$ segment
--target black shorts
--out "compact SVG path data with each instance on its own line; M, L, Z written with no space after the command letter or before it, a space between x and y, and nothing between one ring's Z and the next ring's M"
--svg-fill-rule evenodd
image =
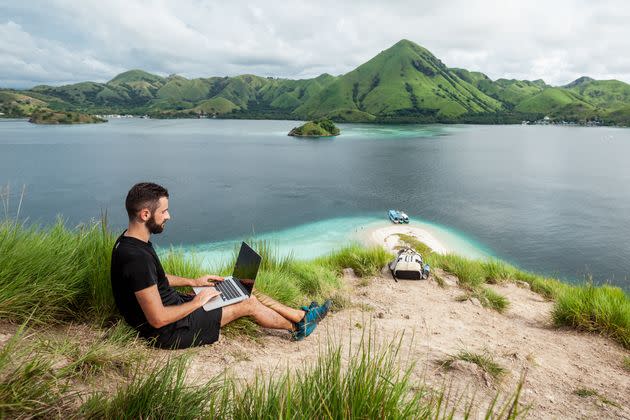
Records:
M215 343L219 337L222 314L222 307L211 311L206 311L201 307L187 316L188 324L190 325L177 328L173 328L163 332L154 340L154 345L161 348L180 349Z

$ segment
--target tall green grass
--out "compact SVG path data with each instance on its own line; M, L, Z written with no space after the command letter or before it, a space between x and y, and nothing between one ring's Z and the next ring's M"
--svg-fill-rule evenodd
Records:
M599 333L610 337L618 342L625 348L630 348L630 298L620 288L604 285L597 288L591 284L572 288L558 296L552 314L554 322L560 326L568 326L585 331Z
M314 260L322 265L326 265L340 273L343 268L352 268L356 275L360 277L371 276L379 274L382 268L391 261L392 257L390 253L380 246L376 246L367 248L357 244L353 244L332 253L327 256Z
M295 419L327 418L346 419L391 418L395 419L412 418L424 419L451 418L460 415L467 417L471 416L472 403L459 407L460 398L450 399L444 390L435 393L423 384L410 380L413 366L402 363L399 356L400 341L377 347L369 340L361 342L356 349L346 354L337 346L328 346L312 365L290 367L267 378L259 372L251 382L242 382L225 375L218 376L203 385L192 387L186 383L186 360L182 358L169 361L164 367L145 376L138 375L131 383L123 386L112 396L102 393L97 394L87 400L80 410L84 417L109 419L154 418ZM519 388L516 393L499 404L496 397L487 409L486 418L519 418L523 407L519 403Z
M25 345L26 328L23 324L18 330L0 350L0 418L26 418L58 416L66 410L68 389L66 384L58 380L52 368L52 363L49 359L37 354L32 354L32 347Z
M0 318L20 322L29 317L36 307L32 322L44 324L80 320L102 325L114 322L118 316L111 290L110 275L111 251L116 237L107 227L106 216L101 221L81 225L75 229L67 228L61 218L51 227L28 226L8 219L0 223ZM382 248L364 249L355 245L314 261L298 261L291 255L281 255L275 245L264 241L251 241L254 247L263 256L256 288L260 291L286 304L297 306L307 304L312 300L322 300L337 294L341 286L338 274L342 268L351 267L360 275L376 274L390 257ZM180 250L173 248L164 253L161 259L166 272L193 279L205 273L203 262L193 254L185 254ZM236 248L233 256L216 269L218 274L230 274L237 255Z
M8 220L0 222L0 317L18 322L26 319L33 313L33 322L46 323L81 317L102 320L110 317L115 313L115 309L109 281L109 267L111 250L114 239L101 222L81 226L75 230L68 229L61 220L47 228L26 225Z

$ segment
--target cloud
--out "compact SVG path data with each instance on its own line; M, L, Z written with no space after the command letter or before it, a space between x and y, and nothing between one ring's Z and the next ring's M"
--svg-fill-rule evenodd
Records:
M624 55L630 34L630 11L623 1L603 1L596 4L583 0L533 1L528 2L504 1L380 1L342 2L328 0L254 3L236 0L225 2L199 0L161 1L32 0L18 6L0 3L0 16L7 16L7 21L0 21L0 85L24 87L39 83L55 84L87 80L104 81L127 69L140 68L161 74L178 73L190 78L251 73L263 76L312 77L324 72L342 75L405 37L427 48L449 66L486 72L492 79L501 77L535 79L542 78L549 83L564 84L582 75L598 78L617 78L630 82L630 62Z

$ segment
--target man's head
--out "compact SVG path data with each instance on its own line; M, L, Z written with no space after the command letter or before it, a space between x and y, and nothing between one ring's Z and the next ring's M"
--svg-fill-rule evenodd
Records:
M167 189L157 184L144 182L134 185L128 192L125 203L126 209L128 213L130 223L136 223L145 224L148 231L152 234L162 233L164 225L170 218L168 210L168 199L169 195Z

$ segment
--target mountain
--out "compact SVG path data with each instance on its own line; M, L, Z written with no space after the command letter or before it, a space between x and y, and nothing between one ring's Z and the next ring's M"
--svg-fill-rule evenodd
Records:
M470 83L460 78L427 50L407 40L402 40L354 70L338 78L318 94L306 101L294 111L295 115L308 118L331 117L338 119L349 119L343 116L388 117L410 116L425 117L442 117L453 118L470 113L493 112L501 109L501 103L481 92Z
M178 75L160 76L138 69L126 71L105 83L85 82L56 87L43 85L27 90L0 90L0 112L3 116L24 117L41 108L62 111L77 111L87 113L120 113L147 114L160 118L175 118L211 115L230 118L331 119L338 121L421 122L460 122L501 123L540 119L548 115L551 119L582 122L596 120L609 124L630 124L630 84L615 80L596 80L584 76L564 86L551 86L540 80L490 79L485 73L457 68L449 68L426 49L408 40L401 40L350 72L339 76L324 74L311 79L292 80L246 74L230 77L186 78Z
M494 81L484 74L479 72L472 72L462 69L451 69L461 78L467 81L484 93L502 103L504 107L510 110L514 108L517 104L526 99L539 93L549 86L542 80L531 81L510 79L498 79Z

